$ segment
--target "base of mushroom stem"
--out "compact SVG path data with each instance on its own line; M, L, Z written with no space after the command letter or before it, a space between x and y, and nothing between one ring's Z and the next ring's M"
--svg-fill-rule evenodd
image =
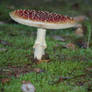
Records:
M35 44L34 49L34 58L37 58L37 60L41 60L43 55L45 54L45 47L39 44Z
M34 58L34 62L37 64L39 64L43 62L47 62L48 63L50 61L49 56L46 52L45 55L43 55L41 60L39 60L36 58Z

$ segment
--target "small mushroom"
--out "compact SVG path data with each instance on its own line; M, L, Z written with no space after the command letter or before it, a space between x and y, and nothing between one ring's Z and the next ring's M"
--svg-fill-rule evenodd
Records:
M34 58L38 60L41 60L43 55L45 54L45 50L47 47L45 39L46 33L46 29L64 29L72 27L75 27L77 24L76 20L75 20L71 17L65 16L60 14L52 13L45 11L28 10L25 10L19 9L21 10L16 10L14 11L9 13L11 18L17 22L21 24L27 25L30 26L37 27L37 38L33 47L34 49Z
M21 88L22 92L35 92L35 90L36 90L34 86L31 82L27 81L23 81L22 84Z

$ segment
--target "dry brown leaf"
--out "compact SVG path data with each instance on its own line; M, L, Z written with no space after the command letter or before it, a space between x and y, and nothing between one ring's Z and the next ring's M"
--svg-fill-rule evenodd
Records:
M77 40L75 44L79 47L82 48L87 48L87 42L84 41L80 39L78 40Z
M89 67L85 70L92 72L92 67Z
M83 29L84 28L80 27L76 29L75 32L76 35L81 37L84 36L83 32L84 34Z
M5 46L10 46L12 45L8 42L3 40L0 40L0 44L1 44Z
M10 79L8 78L5 78L1 79L1 81L2 85L3 84L11 82L10 81Z
M70 79L72 78L70 77L63 77L61 76L57 79L59 80L54 81L56 80L50 81L49 82L50 85L58 84L65 81L65 80Z
M65 41L66 40L62 37L57 35L54 35L53 38L55 40L61 41Z
M63 77L60 77L58 81L55 83L60 83L64 81Z
M5 48L0 48L0 52L4 52L8 50Z
M79 16L74 17L74 19L78 22L83 22L83 21L88 19L89 18L83 15Z
M39 64L43 62L49 63L48 62L50 61L48 60L40 60L36 63Z
M39 68L34 68L33 71L37 73L43 72L45 71Z
M75 48L75 44L71 43L69 43L64 47L69 48L74 50Z

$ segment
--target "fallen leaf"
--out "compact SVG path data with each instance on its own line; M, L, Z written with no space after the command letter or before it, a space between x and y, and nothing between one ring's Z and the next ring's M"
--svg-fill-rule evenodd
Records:
M2 24L6 24L2 21L0 21L0 25Z
M49 85L59 84L59 83L63 82L68 79L71 79L71 77L64 77L60 76L55 82L55 80L51 81L49 81Z
M76 84L79 86L83 86L85 82L81 81L78 81Z
M87 67L89 68L86 68L87 71L92 72L92 67Z
M3 40L0 40L0 44L1 44L5 46L10 46L12 45L8 42Z
M0 48L0 52L4 52L8 50L5 48Z
M63 82L63 77L61 77L58 79L59 80L55 82L57 83Z
M0 68L0 75L4 76L8 76L8 77L12 75L12 71L10 69L6 69Z
M84 33L82 27L80 27L75 30L75 34L80 37L83 37L84 35Z
M45 71L39 68L34 68L33 71L37 73L40 73Z
M69 43L64 46L64 47L74 50L75 48L75 44L71 43Z
M82 48L87 48L87 42L84 41L80 39L78 39L75 44L79 47Z
M39 64L43 62L49 63L48 62L51 60L41 60L37 61L37 64Z
M16 73L13 75L17 78L21 77L20 76L20 74Z
M66 40L62 37L57 35L55 35L53 36L54 40L63 41L64 41Z
M7 68L0 68L0 75L4 76L5 78L8 77L13 77L11 76L18 78L21 76L19 75L25 75L23 74L34 72L38 73L45 72L45 70L38 68L32 68L31 64L27 64L22 66L14 66L16 65L12 66L10 63Z
M2 84L9 83L11 79L7 78L3 78L2 80L1 78L1 82Z
M73 18L78 22L83 22L84 20L88 20L88 17L84 15L80 15L82 16L77 16Z
M71 77L61 77L63 76L59 77L58 81L55 83L60 83L64 81L64 80L71 79Z
M2 76L7 76L12 77L12 76L16 77L20 77L21 74L25 74L29 72L33 72L31 66L31 65L17 66L13 66L9 64L8 67L9 68L1 68L0 70L0 74L2 74Z

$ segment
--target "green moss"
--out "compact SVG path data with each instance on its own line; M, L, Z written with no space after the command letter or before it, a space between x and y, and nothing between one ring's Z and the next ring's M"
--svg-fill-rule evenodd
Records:
M67 91L72 92L76 92L76 90L79 92L86 92L86 87L84 86L82 87L78 86L77 88L76 84L79 80L79 78L74 80L73 76L80 76L84 74L85 74L85 69L92 64L92 62L90 61L92 57L91 48L87 49L78 48L75 50L60 48L56 48L55 52L54 49L54 48L58 43L61 47L62 46L62 42L54 41L53 40L50 35L52 35L52 33L50 34L51 31L49 31L49 33L46 40L47 40L47 43L48 47L46 50L50 57L50 62L48 63L43 63L36 65L34 63L33 67L37 67L45 70L47 72L41 73L36 75L36 73L29 73L24 75L20 75L20 76L21 77L17 78L12 77L10 82L8 85L7 83L3 86L0 84L3 88L4 87L5 92L16 92L16 88L17 90L17 92L20 92L21 82L24 80L28 80L32 82L35 86L37 90L37 92L43 92L41 91L52 92L50 91L57 92L65 92ZM0 66L3 67L7 67L9 64L18 66L22 66L27 64L31 64L32 59L28 59L27 55L32 56L33 54L33 45L35 40L36 31L35 30L37 29L27 27L22 25L11 25L5 24L7 25L1 25L0 28L0 39L4 40L11 44L10 46L5 46L2 44L0 44L0 48L5 48L8 50L5 52L0 52ZM68 77L72 78L69 80L67 80L58 84L50 85L49 82L59 77L59 76ZM62 34L66 36L66 33L63 33L63 31L60 31L60 34ZM53 35L58 34L58 32L53 31ZM86 76L84 80L82 80L80 77L80 81L83 81L87 80ZM65 32L69 31L69 29L66 29ZM74 33L71 34L71 38L73 34ZM68 43L67 41L64 43ZM35 35L31 35L34 34L35 34Z
M30 63L30 67L36 68L40 68L43 70L45 70L46 71L38 74L37 74L34 72L30 72L26 74L20 74L17 78L13 76L8 77L9 78L11 79L9 83L5 83L5 84L0 83L0 91L4 89L4 92L21 92L21 87L23 79L24 80L32 82L35 87L37 92L88 92L89 85L89 81L90 82L92 82L91 75L89 71L87 71L88 66L89 67L92 67L92 51L91 38L88 34L91 30L90 22L88 21L87 21L84 23L87 27L87 33L85 36L84 34L83 40L88 41L86 40L90 40L90 46L88 49L80 48L77 45L75 50L64 48L63 49L63 45L67 44L70 42L76 43L77 38L73 31L76 30L72 28L68 29L60 30L62 29L55 31L57 30L47 30L47 33L46 40L48 48L46 49L46 53L48 53L50 60L49 64L44 62L40 64L32 64L33 50L33 45L36 38L36 31L37 29L32 27L28 27L23 25L17 24L10 24L4 23L6 24L0 24L0 41L2 40L7 42L6 46L2 43L0 43L0 48L2 48L6 49L5 51L1 50L0 51L0 69L2 68L6 69L9 65L14 66L22 66L29 65ZM53 7L44 6L44 5L40 7L42 9L40 10L45 10L44 7L46 8L48 7L48 9L47 10L65 14L74 15L72 16L79 14L84 11L83 4L81 7L80 5L81 9L80 11L76 11L74 10L70 11L69 9L71 9L71 4L68 5L68 6L63 9L60 5L58 9L57 6ZM10 6L7 5L12 5L11 0L10 0L5 3L1 3L3 4L0 6L0 20L5 21L9 19L10 19L8 14L11 9L6 8ZM58 35L65 38L67 40L64 42L58 41L52 38L53 35ZM57 81L59 77L69 77L69 79L62 81L59 83L54 83L53 85L53 81ZM6 78L7 76L5 75L0 74L0 78ZM24 7L21 8L29 8L29 6L26 7L24 4ZM31 7L34 9L35 9L33 6ZM5 4L8 3L6 6L4 4ZM89 9L89 7L85 9ZM92 85L91 83L90 83L91 87ZM37 6L36 9L38 9ZM2 73L1 70L0 73Z

